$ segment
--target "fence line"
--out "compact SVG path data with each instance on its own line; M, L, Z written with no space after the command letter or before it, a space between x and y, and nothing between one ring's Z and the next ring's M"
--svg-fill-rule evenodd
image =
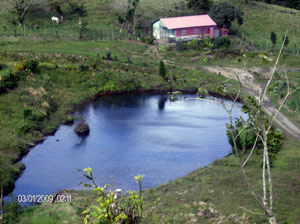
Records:
M16 25L16 37L30 37L44 39L57 39L56 30L58 31L58 39L70 39L74 40L79 39L79 34L80 32L78 26L70 25L72 26L60 26L59 24L57 28L54 24L53 26L48 25L47 26L45 22L41 27L30 24L24 24L20 27ZM103 41L124 40L129 40L137 38L125 30L120 33L120 31L112 28L111 26L106 29L88 30L82 31L82 35L84 40L99 40ZM3 26L3 31L5 32L0 32L0 36L14 36L14 29L9 29ZM151 32L145 29L138 32L138 37L143 38L152 37Z
M17 26L16 27L16 36L21 37L28 37L44 39L57 39L56 34L56 27L58 31L58 39L75 40L79 40L79 31L78 26L71 25L69 26L52 25L48 25L44 22L44 23L41 27L31 24L23 24L21 27ZM108 27L107 29L93 30L90 29L82 32L84 40L108 41L121 40L131 40L136 38L135 36L127 32L127 29L124 29L120 35L120 30L117 30L112 27ZM242 33L242 43L248 46L257 48L257 49L269 52L277 52L280 48L278 43L274 48L270 40L262 39L254 39L248 37ZM296 43L292 43L290 42L288 47L285 51L292 54L299 55L300 49L300 42L298 47ZM151 30L144 29L137 32L140 38L148 38L152 37ZM3 36L14 36L14 30L15 28L11 29L3 25Z

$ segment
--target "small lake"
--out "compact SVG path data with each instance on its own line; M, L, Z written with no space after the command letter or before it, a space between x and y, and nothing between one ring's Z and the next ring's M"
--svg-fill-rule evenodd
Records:
M138 174L146 174L142 184L144 188L153 187L186 175L196 169L208 165L213 161L227 155L232 151L227 139L225 124L229 119L222 105L196 99L196 95L183 95L180 101L169 102L167 95L118 95L101 97L98 101L87 105L82 109L76 112L75 116L84 118L90 127L90 134L85 138L78 137L73 130L76 124L69 126L62 125L53 136L48 136L44 142L34 147L22 161L26 166L24 173L16 182L16 186L13 195L35 194L52 194L63 189L82 189L81 181L89 183L77 170L91 166L97 185L103 185L113 182L114 186L126 190L137 189L134 177ZM235 117L241 116L246 117L237 106L233 113Z

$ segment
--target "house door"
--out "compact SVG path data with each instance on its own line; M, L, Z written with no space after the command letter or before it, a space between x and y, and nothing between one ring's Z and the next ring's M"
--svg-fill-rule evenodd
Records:
M215 33L216 31L215 36L218 37L220 36L219 29L216 29L215 31Z
M203 27L201 30L201 38L203 41L205 33L205 29Z

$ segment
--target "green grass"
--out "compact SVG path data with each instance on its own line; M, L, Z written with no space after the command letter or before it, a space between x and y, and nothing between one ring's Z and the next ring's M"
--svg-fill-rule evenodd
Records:
M99 39L106 38L108 34L111 39L113 31L117 37L119 29L115 24L117 23L117 17L118 13L110 7L110 1L106 0L89 0L85 5L88 13L87 16L82 18L82 22L87 24L87 29L83 36L86 39ZM58 16L57 12L44 9L41 9L30 12L25 18L22 28L17 27L17 36L51 39L56 39L56 25L51 20L52 16ZM70 14L68 5L66 3L62 8L65 15L63 22L58 25L59 34L59 38L70 39L79 39L78 22L78 16ZM11 21L11 14L5 13L1 13L0 18L1 30L5 25L6 29L1 32L1 36L13 36L14 28L10 21ZM39 30L35 28L35 24L39 26ZM24 31L24 25L25 27L25 34Z
M262 50L271 50L270 32L275 31L277 35L277 44L274 49L280 48L280 43L287 30L289 31L288 35L290 40L288 47L288 51L295 52L296 48L300 49L300 44L298 40L300 33L299 29L300 11L260 2L252 1L250 5L245 5L244 1L236 0L227 0L234 5L241 8L244 13L244 24L241 26L234 24L233 28L237 30L240 38L244 33L244 40L252 44ZM87 29L84 33L84 38L91 40L102 39L111 39L114 35L114 40L119 38L119 29L117 19L118 15L124 15L124 11L116 7L115 1L101 0L91 0L86 3L88 15L82 19L84 22L88 22ZM145 0L141 0L136 12L137 16L137 24L140 28L138 32L149 37L149 30L153 21L161 17L187 15L195 13L190 10L172 10L169 14L163 9L167 6L161 1L154 0L150 1ZM55 32L56 28L50 19L53 15L57 16L57 12L47 11L41 13L38 11L33 11L26 17L25 22L26 29L25 36L31 39L55 39ZM65 19L59 26L59 36L63 39L78 39L78 17L69 14L67 4L62 8L65 13ZM1 14L0 18L3 31L1 36L13 36L13 25L9 22L11 17L9 14ZM17 26L17 32L18 36L24 36L24 32ZM122 38L128 38L125 26ZM170 4L180 3L182 1L176 0L172 0ZM39 25L40 31L34 28L34 25ZM216 0L213 2L220 2L225 0ZM6 30L3 29L5 25Z
M260 48L264 49L268 48L270 51L271 47L270 35L272 31L275 31L277 35L277 44L274 49L279 49L282 39L288 29L288 34L290 42L288 46L289 50L294 52L296 46L299 50L300 48L299 38L300 32L298 28L299 26L300 12L297 10L281 7L276 5L267 4L262 2L251 1L251 5L245 5L244 1L232 0L227 1L230 2L236 6L240 7L244 13L244 22L242 26L235 25L234 28L238 30L240 38L244 32L244 38L248 41L254 42L254 45Z

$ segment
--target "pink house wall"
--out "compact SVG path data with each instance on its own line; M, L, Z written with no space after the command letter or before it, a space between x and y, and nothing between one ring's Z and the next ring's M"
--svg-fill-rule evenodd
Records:
M223 37L224 36L228 36L228 30L227 29L223 29L222 32Z
M207 35L210 34L210 28L214 28L217 26L207 26L205 27L199 27L183 28L177 29L177 37L179 37L183 36L182 33L182 30L186 30L187 32L187 34L185 35L184 36L187 36L195 35L194 32L195 29L198 29L198 34L200 37L202 33L202 29L206 30L205 31L206 36Z

